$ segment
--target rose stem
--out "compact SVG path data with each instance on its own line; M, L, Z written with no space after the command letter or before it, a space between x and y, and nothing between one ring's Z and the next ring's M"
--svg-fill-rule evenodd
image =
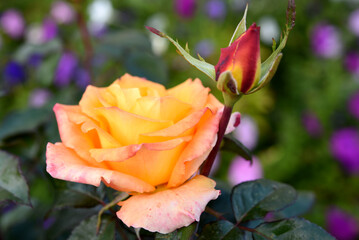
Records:
M218 136L216 144L210 153L201 170L201 175L208 176L209 174L215 159L224 135L226 129L231 116L232 111L232 107L228 106L225 106L223 112L219 125Z

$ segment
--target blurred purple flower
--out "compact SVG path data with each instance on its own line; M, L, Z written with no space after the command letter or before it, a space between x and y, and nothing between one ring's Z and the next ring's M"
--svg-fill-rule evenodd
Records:
M27 58L27 62L30 66L34 67L38 67L42 62L42 58L43 59L42 55L34 53L35 54L30 55L28 59Z
M314 53L320 57L327 58L335 58L339 56L341 54L342 50L342 42L338 31L337 28L331 25L323 23L320 23L315 26L312 30L311 35L311 45L314 52Z
M228 176L229 181L232 185L236 185L243 182L248 181L259 179L263 177L263 173L262 166L259 160L255 157L253 157L253 161L251 165L251 162L246 160L241 157L236 157L232 162L229 169Z
M322 126L319 120L315 114L310 112L307 112L303 114L302 118L302 122L304 127L310 136L314 137L318 137L322 134L323 128L322 130Z
M82 89L85 89L91 82L91 80L90 75L88 71L82 68L78 68L75 74L75 82L78 87Z
M51 217L48 218L43 221L43 225L42 226L44 230L45 228L45 230L49 228L55 223L56 219L57 218Z
M346 54L345 62L345 66L348 71L352 74L357 75L359 75L359 54L354 52L353 52Z
M51 10L51 15L54 19L57 22L61 24L68 24L74 21L75 17L75 13L74 10L71 5L63 1L55 1L57 2L53 3Z
M227 9L226 8L226 3L221 0L211 0L207 2L205 7L206 13L210 18L215 19L222 19L225 17Z
M42 40L45 42L47 42L53 39L57 36L58 31L57 24L50 18L46 18L43 23L42 28Z
M196 5L196 0L175 0L175 9L178 15L184 18L189 18L193 16L195 11Z
M353 34L356 34L354 35L359 36L359 9L358 9L354 11L350 14L348 22L349 28Z
M55 85L60 86L58 87L66 86L69 84L75 72L76 67L78 62L76 57L73 53L69 52L64 52L66 53L63 53L58 63L57 68L55 74Z
M247 148L252 149L254 149L258 141L258 134L259 136L257 124L255 122L251 117L242 114L239 126L235 129L233 133L234 137L244 144Z
M9 61L5 66L5 68L3 72L4 79L7 84L11 86L14 85L16 85L22 83L26 80L25 71L22 65L14 61Z
M352 96L351 97L348 102L348 107L349 111L352 115L358 119L359 119L359 92L357 92Z
M51 94L49 90L45 89L35 89L31 94L29 100L29 106L38 108L43 106L47 103L51 96Z
M208 40L203 40L199 42L198 42L196 46L195 47L195 52L197 52L201 57L206 58L213 54L214 49L214 45L213 45L212 41Z
M332 234L336 239L341 240L353 240L357 239L358 236L359 238L359 226L357 221L354 217L343 211L337 208L332 208L327 211L326 215L327 227L328 232Z
M0 21L0 24L6 34L13 38L19 38L23 35L25 28L25 24L24 20L22 16L17 10L11 9L6 11L2 14Z
M359 174L359 134L356 128L345 128L335 131L331 138L330 143L331 151L333 155L341 164L345 169L347 171L352 174Z

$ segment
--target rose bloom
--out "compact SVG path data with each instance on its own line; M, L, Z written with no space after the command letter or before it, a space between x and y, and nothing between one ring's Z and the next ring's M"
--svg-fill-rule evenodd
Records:
M88 86L78 105L71 106L56 104L54 109L62 142L47 145L47 171L55 178L98 186L103 182L108 186L120 191L128 192L132 197L119 203L121 208L116 214L128 227L143 228L155 232L168 233L197 221L209 201L218 197L219 191L215 190L215 181L201 175L196 175L201 165L209 154L216 142L219 123L224 106L210 94L208 88L203 87L200 80L188 80L173 88L166 90L162 85L126 74L108 87L102 88Z

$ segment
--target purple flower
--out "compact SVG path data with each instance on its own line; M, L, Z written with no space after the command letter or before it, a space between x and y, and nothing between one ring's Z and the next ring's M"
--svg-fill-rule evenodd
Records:
M229 181L232 185L236 185L242 182L254 180L259 179L263 177L263 173L262 166L259 160L255 157L253 157L253 161L251 165L251 162L246 160L241 157L236 157L232 162L229 169L228 176Z
M201 57L206 58L213 54L214 48L214 47L213 43L209 40L203 40L199 42L198 42L196 46L195 45L195 50Z
M348 106L349 111L352 115L358 119L359 119L359 92L356 93L349 99Z
M310 136L315 137L319 137L322 133L322 126L319 120L315 114L308 112L302 115L302 122L304 126L304 127Z
M42 55L34 53L35 54L30 55L28 59L27 58L27 62L30 66L34 67L38 67L42 62L42 58L43 59Z
M352 74L357 75L359 75L359 54L354 52L348 53L345 59L345 66L348 71Z
M42 40L45 42L47 42L53 39L57 36L58 30L56 23L51 19L50 18L46 18L43 23L42 28Z
M77 70L75 74L75 82L78 87L82 89L85 89L91 82L91 80L89 72L86 70L81 68Z
M178 15L179 15L184 18L188 18L192 17L195 11L196 5L195 0L175 0L175 9Z
M22 83L26 80L25 71L22 65L14 61L9 61L5 66L5 68L3 72L3 76L6 83L11 86L14 85L16 85Z
M31 94L29 100L29 106L38 108L43 106L47 103L51 96L51 93L46 89L35 89Z
M342 50L342 42L339 34L337 28L333 26L328 24L320 23L315 26L312 30L311 35L311 45L314 52L314 53L320 57L327 58L335 58L339 56L341 54Z
M67 53L63 53L58 63L57 68L55 74L55 85L60 86L58 87L66 86L69 84L74 74L77 64L77 59L74 54L70 52L65 52Z
M207 2L205 7L207 15L211 18L214 19L222 19L225 17L226 13L226 6L224 2L220 0L211 0Z
M0 24L6 34L13 38L20 38L23 34L25 29L25 25L24 20L21 14L17 11L13 9L10 9L3 13L0 20Z
M356 10L350 14L348 21L349 28L352 32L354 34L357 36L359 36L359 9Z
M356 128L345 128L337 131L331 136L330 143L331 151L333 155L349 173L354 174L359 174L359 134Z
M239 126L235 129L233 133L234 137L244 144L247 148L252 149L254 149L258 141L258 134L259 136L257 124L255 122L252 118L248 116L242 115L241 118Z
M336 239L341 240L353 240L357 239L358 236L359 238L359 226L357 221L354 217L343 211L337 208L332 208L327 211L326 217L327 225L327 229Z
M51 10L51 15L54 19L57 22L61 24L68 24L74 21L75 17L75 13L71 5L63 1L55 1L57 2L53 3Z

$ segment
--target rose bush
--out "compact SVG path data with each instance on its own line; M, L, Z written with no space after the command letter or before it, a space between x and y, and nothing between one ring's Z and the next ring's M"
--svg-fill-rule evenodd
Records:
M163 233L168 233L199 220L200 215L209 201L218 197L220 191L214 190L215 182L209 178L196 174L216 142L219 122L224 106L202 85L200 80L188 80L173 88L166 90L162 85L126 74L107 88L88 86L79 104L74 106L56 104L54 109L62 142L47 145L47 171L54 178L99 186L101 182L119 191L126 191L132 196L128 199L118 204L122 206L117 215L126 225Z

